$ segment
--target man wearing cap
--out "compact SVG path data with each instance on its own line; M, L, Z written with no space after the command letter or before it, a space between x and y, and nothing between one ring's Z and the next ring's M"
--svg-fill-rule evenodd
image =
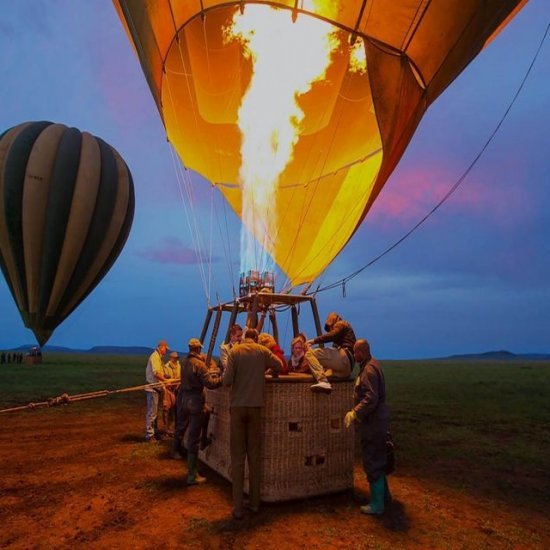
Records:
M147 404L145 428L145 442L151 442L155 440L156 432L156 423L159 405L159 401L162 390L155 388L148 387L145 389L147 400ZM153 384L164 381L166 378L163 372L163 364L162 359L168 349L168 345L165 340L161 340L158 344L155 350L149 357L146 369L146 384Z
M168 384L164 387L163 400L163 419L165 428L168 435L174 435L174 428L176 413L176 393L179 386L179 381L181 374L181 367L179 361L179 356L177 352L174 351L170 353L168 362L163 365L163 373L166 379L178 380L178 382Z
M202 344L197 338L191 338L188 343L189 352L181 367L181 383L177 396L177 417L175 441L181 443L187 424L187 460L188 468L187 485L194 485L207 480L198 474L197 469L198 453L203 420L205 399L204 394L204 388L214 389L222 385L218 368L209 370L201 354Z

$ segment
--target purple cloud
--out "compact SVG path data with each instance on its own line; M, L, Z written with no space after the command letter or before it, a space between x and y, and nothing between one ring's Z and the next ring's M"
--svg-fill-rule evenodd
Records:
M166 264L187 265L195 265L203 262L208 263L209 259L209 255L207 251L197 251L184 245L180 239L171 237L165 239L156 246L150 247L137 251L136 255L140 257L156 263ZM211 260L214 264L219 261L218 257L213 255Z

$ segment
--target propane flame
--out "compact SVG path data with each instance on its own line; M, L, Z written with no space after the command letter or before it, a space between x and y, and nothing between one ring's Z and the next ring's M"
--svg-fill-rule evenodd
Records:
M350 53L349 68L350 72L363 74L366 73L367 67L367 63L365 50L364 45L362 39L358 39L352 47L351 46Z
M265 252L275 253L270 241L277 233L276 189L281 174L292 159L294 147L299 140L302 122L305 115L298 103L299 97L309 91L313 83L324 79L333 53L340 46L334 28L315 18L301 15L293 24L290 11L251 4L247 6L244 13L236 12L225 34L226 41L237 40L242 44L244 56L251 60L253 74L248 88L243 96L238 114L238 124L242 134L241 163L239 175L242 192L242 211L243 229L241 233L241 272L251 269L272 270L274 265ZM257 246L253 234L259 239L261 247Z

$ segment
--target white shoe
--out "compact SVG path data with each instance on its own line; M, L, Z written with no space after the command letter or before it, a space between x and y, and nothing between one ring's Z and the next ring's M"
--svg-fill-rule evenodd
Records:
M311 391L316 392L320 392L329 393L333 390L330 383L326 381L322 381L310 386Z

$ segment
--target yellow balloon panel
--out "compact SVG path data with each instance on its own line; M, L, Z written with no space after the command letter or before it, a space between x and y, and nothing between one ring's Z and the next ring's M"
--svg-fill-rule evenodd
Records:
M331 262L345 244L359 222L366 202L372 191L382 160L381 151L372 157L348 169L318 180L313 185L281 188L277 191L278 231L270 241L271 247L269 251L294 285L310 282ZM221 191L236 213L240 213L242 205L239 189L231 187L222 187Z

